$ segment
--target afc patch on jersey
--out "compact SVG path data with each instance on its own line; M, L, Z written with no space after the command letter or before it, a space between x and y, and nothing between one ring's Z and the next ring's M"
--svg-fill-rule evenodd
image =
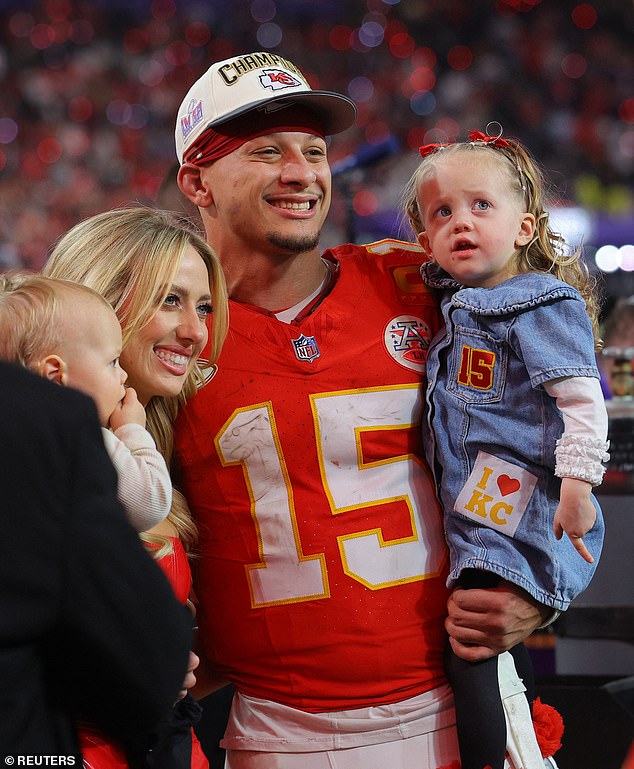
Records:
M424 373L428 349L432 334L428 325L421 319L412 315L400 315L388 321L384 333L384 344L391 357L404 367L420 373Z
M320 351L314 336L306 336L302 334L296 339L291 339L295 354L298 360L311 363L315 359L320 356Z

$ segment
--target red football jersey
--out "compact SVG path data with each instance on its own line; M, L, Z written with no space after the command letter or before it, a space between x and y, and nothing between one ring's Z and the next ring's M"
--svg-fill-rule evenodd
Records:
M420 280L422 253L412 245L385 240L369 246L343 245L323 255L340 266L332 289L309 315L289 325L255 308L231 302L229 333L213 377L188 404L177 421L176 452L183 488L200 527L200 557L193 562L203 649L221 672L246 694L317 713L400 701L444 682L443 655L447 559L441 515L419 441L427 346L441 323L436 300Z

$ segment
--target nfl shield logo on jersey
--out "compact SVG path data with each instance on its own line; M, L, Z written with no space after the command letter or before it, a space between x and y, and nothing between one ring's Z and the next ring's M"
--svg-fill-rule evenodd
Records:
M303 333L296 339L292 339L291 341L293 345L296 357L301 361L311 362L315 359L320 356L320 352L314 336L307 337Z

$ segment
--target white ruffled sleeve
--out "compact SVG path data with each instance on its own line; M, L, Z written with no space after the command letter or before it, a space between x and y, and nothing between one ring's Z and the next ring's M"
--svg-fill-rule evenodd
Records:
M555 457L556 461L555 474L559 477L571 477L586 481L595 486L601 483L605 470L604 463L609 459L607 438L608 420L607 412L599 380L592 377L569 377L545 383L544 387L549 395L555 399L564 421L564 431L562 437L556 442Z

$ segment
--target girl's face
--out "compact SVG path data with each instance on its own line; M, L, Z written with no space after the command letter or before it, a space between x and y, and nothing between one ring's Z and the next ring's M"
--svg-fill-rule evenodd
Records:
M535 216L522 210L522 203L509 181L506 169L501 168L497 158L483 157L486 151L476 150L471 156L469 151L455 153L438 159L420 182L417 189L417 199L425 230L418 235L419 242L436 263L464 286L492 287L516 274L516 258L517 248L530 242L535 228Z
M204 261L192 246L188 246L184 253L167 297L148 324L131 337L121 354L121 364L128 373L128 384L136 390L140 401L145 406L153 396L173 397L181 392L187 376L193 367L208 338L207 320L211 312L211 299L208 273Z

